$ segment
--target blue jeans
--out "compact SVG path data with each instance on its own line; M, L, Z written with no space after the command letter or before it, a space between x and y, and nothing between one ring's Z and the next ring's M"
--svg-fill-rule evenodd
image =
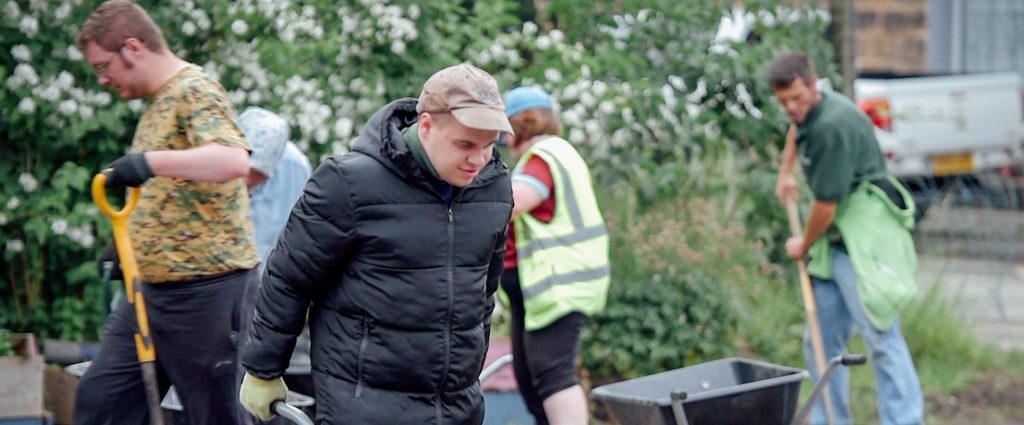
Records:
M900 324L898 318L889 330L879 331L870 324L858 294L856 276L848 254L833 248L832 253L833 280L813 279L813 289L822 336L826 360L845 352L846 345L855 330L859 330L868 348L877 386L877 405L881 425L904 425L921 424L923 420L923 398L914 365L905 341L900 332ZM846 367L840 366L829 383L828 394L832 401L834 425L848 425L853 423L849 407L849 374ZM809 333L805 332L804 349L810 371L816 381L818 377ZM823 403L819 400L812 411L811 424L827 424Z

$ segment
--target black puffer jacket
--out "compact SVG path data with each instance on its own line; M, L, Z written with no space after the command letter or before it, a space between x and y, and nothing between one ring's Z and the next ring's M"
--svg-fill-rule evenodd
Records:
M467 188L456 188L450 209L430 183L431 176L420 167L405 144L400 131L416 122L415 99L402 99L386 106L369 119L351 153L326 159L316 170L294 209L263 276L250 342L242 351L242 363L249 372L264 379L282 376L310 305L313 377L316 389L317 423L342 424L480 424L483 419L483 402L478 380L487 346L494 293L502 267L506 227L512 208L511 187L507 169L496 156Z

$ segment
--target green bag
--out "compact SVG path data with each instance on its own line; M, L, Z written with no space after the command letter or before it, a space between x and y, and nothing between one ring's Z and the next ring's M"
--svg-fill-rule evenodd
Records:
M887 177L903 198L906 208L899 208L881 188L865 180L852 193L839 203L833 223L840 233L856 274L858 290L869 319L874 327L879 330L889 329L903 307L911 301L917 292L915 277L917 269L917 258L913 239L910 232L915 225L914 214L916 206L906 189L893 178ZM826 238L821 238L813 245L808 254L811 259L808 266L809 274L822 279L832 279L831 248Z

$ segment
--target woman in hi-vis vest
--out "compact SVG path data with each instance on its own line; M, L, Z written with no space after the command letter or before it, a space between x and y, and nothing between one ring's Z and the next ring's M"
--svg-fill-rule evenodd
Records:
M562 125L555 113L550 96L538 87L519 87L505 95L506 110L515 135L504 135L504 142L519 159L512 176L514 206L501 285L512 316L511 332L514 372L522 395L531 413L541 425L585 425L588 421L587 399L576 377L575 366L580 332L588 317L604 309L609 283L608 239L604 222L597 204L588 166L572 145L561 137Z

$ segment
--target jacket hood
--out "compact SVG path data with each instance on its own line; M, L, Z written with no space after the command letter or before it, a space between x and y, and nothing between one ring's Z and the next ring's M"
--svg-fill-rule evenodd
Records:
M403 131L417 122L419 114L416 112L417 98L404 98L392 102L375 112L368 121L353 144L352 150L370 156L401 177L421 182L429 187L428 181L433 178L429 171L423 169L416 160L403 138ZM479 187L508 174L507 168L501 160L496 148L492 159L468 187Z

